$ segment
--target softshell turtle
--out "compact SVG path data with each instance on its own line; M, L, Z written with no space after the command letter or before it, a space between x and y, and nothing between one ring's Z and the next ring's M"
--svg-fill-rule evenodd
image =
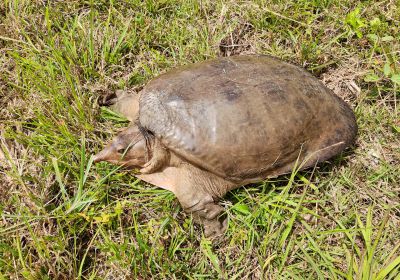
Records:
M354 141L357 129L354 115L349 106L304 69L272 57L255 55L219 58L177 68L159 76L148 83L139 94L117 98L118 110L132 121L131 125L95 156L95 162L106 161L134 168L141 168L137 177L147 182L171 191L175 194L186 212L192 213L194 218L205 226L205 236L220 234L226 227L226 218L221 218L223 208L216 203L231 189L268 178L291 172L294 168L303 169L314 166L319 162L324 161L339 153Z

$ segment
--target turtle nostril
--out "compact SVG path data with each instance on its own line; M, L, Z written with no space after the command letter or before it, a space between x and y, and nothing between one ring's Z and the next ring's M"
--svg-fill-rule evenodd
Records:
M105 160L105 155L104 151L102 151L98 153L93 156L93 162L96 163L100 162L104 160Z

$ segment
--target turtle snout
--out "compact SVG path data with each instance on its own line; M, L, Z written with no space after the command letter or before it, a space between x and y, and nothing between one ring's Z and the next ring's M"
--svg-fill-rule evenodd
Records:
M101 162L99 161L103 161L102 160L99 154L95 154L93 158L93 162L96 163Z
M96 154L95 154L93 158L93 162L96 163L103 161L102 157L101 157L100 153Z
M109 147L106 147L106 148L99 152L100 153L95 154L93 158L93 162L96 163L103 161L106 161L110 159L112 155L112 152Z

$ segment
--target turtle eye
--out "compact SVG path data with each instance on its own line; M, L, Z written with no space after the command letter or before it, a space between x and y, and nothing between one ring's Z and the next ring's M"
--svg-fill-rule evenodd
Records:
M121 148L116 151L120 154L123 154L125 151L125 149L123 148Z

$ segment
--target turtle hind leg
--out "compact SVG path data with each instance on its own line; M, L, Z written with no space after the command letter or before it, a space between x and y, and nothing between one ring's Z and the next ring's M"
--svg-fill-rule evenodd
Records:
M111 106L115 104L121 99L128 95L122 90L116 90L116 91L106 94L102 96L98 99L98 104L101 106Z
M117 95L115 93L111 93L100 97L98 100L98 104L101 106L107 106L107 107L112 105L116 103L118 98L117 99Z

